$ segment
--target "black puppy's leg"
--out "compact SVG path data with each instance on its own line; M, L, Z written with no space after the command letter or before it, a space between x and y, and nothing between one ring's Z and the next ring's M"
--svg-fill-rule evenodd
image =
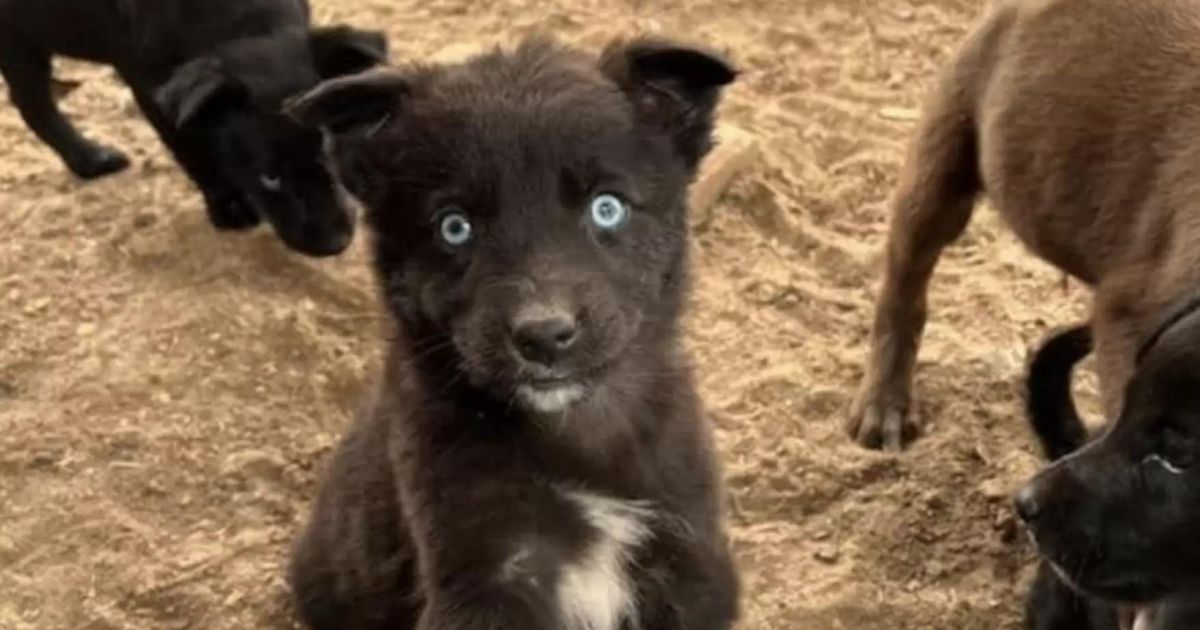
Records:
M214 163L199 139L175 128L149 95L151 92L138 86L133 89L138 105L176 160L200 190L204 198L210 221L218 230L244 230L260 225L262 218L238 191L224 182L218 166Z
M11 98L26 124L38 137L55 151L76 176L86 179L94 179L123 170L129 166L129 159L119 151L91 141L81 135L63 115L54 100L52 90L50 55L24 45L20 41L11 40L0 44L0 70L8 84Z
M727 630L733 627L738 615L738 601L739 579L731 556L722 549L710 557L695 560L692 566L676 567L676 584L668 600L676 603L677 619L665 626L682 630Z

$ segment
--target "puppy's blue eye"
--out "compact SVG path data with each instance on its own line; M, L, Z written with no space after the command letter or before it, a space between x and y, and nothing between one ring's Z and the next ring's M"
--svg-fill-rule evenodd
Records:
M620 229L627 223L630 215L630 208L624 200L610 193L601 193L591 199L589 211L589 219L593 225L602 230L613 231Z
M282 180L279 176L265 174L260 176L260 183L263 188L271 192L279 192L282 188Z
M467 215L456 207L443 211L440 221L440 236L445 243L454 247L460 247L470 242L473 237L473 228Z

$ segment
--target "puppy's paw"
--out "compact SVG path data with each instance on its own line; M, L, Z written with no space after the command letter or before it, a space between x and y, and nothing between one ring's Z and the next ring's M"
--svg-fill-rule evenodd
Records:
M862 446L869 449L899 452L919 436L920 428L910 395L888 395L881 387L864 384L851 407L845 426L849 436Z
M87 180L93 180L122 171L130 166L130 160L125 154L118 150L97 144L92 144L79 150L65 159L67 166L77 177Z
M260 224L262 219L249 203L236 193L228 192L205 192L204 197L210 221L216 229L226 231L238 231L250 229Z

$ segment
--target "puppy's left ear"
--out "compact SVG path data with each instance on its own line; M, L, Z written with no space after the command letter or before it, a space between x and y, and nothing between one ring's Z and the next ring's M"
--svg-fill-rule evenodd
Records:
M736 79L737 71L721 56L714 52L659 40L643 39L611 44L601 55L600 66L603 73L620 86L630 100L639 123L671 134L678 148L693 169L711 148L714 112L722 89Z
M168 80L154 92L155 103L177 127L181 128L208 115L220 115L240 106L249 99L248 91L242 83L226 73L219 59L211 57L201 57L180 66Z
M375 65L386 62L388 45L386 37L382 32L360 30L345 26L314 28L310 34L310 45L317 71L321 77L327 79L363 71Z

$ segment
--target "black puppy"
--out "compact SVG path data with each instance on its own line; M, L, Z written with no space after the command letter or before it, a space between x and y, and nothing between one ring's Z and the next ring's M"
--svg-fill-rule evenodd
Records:
M1027 414L1044 453L1051 462L1056 461L1076 451L1086 443L1088 436L1070 393L1072 370L1092 349L1090 328L1085 325L1066 330L1051 337L1040 346L1029 366L1026 383L1026 398ZM1042 561L1026 602L1026 627L1030 630L1119 630L1118 611L1114 605L1082 594L1064 582L1052 564Z
M384 60L387 48L382 34L343 27L311 29L307 0L0 0L0 68L13 100L28 126L81 178L95 178L124 169L130 163L122 153L84 138L60 112L52 96L51 57L58 55L111 64L130 87L145 116L204 195L212 225L222 229L248 229L266 217L289 246L312 256L331 255L343 252L353 237L354 216L321 161L321 132L298 124L281 113L282 100L310 89L322 80L359 71Z
M531 41L508 53L489 53L457 66L378 70L328 83L293 104L297 118L329 129L338 169L368 209L375 236L375 265L396 329L377 399L342 444L295 555L291 578L299 613L312 628L325 629L520 630L728 629L736 617L737 581L721 519L719 474L678 331L687 285L687 189L710 144L714 112L722 88L736 77L725 61L707 52L649 40L612 44L598 59L545 41Z
M1172 310L1140 350L1137 369L1126 394L1126 404L1120 415L1099 438L1083 447L1087 436L1069 393L1069 374L1074 365L1092 350L1087 327L1075 328L1052 338L1040 349L1029 374L1029 414L1049 456L1065 456L1037 477L1017 497L1017 510L1027 523L1046 561L1029 603L1032 628L1112 628L1119 616L1122 627L1143 630L1180 630L1197 627L1197 607L1194 596L1200 584L1200 479L1193 464L1200 451L1200 348L1189 341L1200 333L1200 302L1188 301ZM1055 615L1066 609L1073 614Z

